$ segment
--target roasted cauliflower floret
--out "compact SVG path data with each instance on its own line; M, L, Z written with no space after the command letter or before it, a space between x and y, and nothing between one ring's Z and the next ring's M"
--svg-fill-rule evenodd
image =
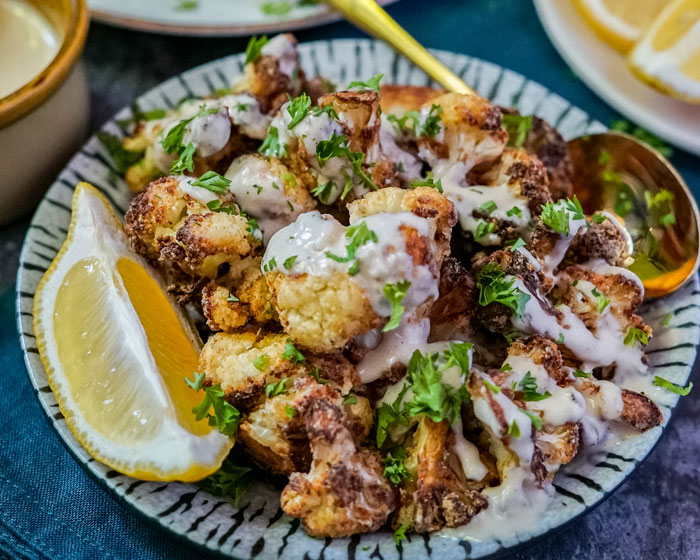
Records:
M199 371L205 374L205 385L219 385L223 389L226 400L244 412L253 408L262 401L265 395L265 388L268 383L296 375L306 373L306 366L297 360L295 354L288 351L288 337L282 334L265 334L261 336L251 332L234 334L219 333L212 335L204 346L199 359Z
M236 279L249 265L247 259L254 256L261 244L260 232L251 228L249 222L245 217L221 212L209 212L205 214L194 214L188 217L178 229L174 241L163 246L160 253L160 259L176 266L190 276L215 279L225 275Z
M541 163L533 156L528 156L525 152L511 148L506 148L499 159L490 167L477 174L473 174L469 179L473 186L466 187L447 182L445 186L445 195L454 202L459 212L460 225L465 232L469 232L474 240L481 245L499 245L506 241L529 236L533 220L541 213L542 205L551 202L545 170Z
M258 154L248 154L235 159L224 176L231 181L228 189L234 196L237 203L247 214L256 219L262 231L265 243L277 231L295 220L300 214L315 209L316 203L300 180L277 158L265 157Z
M324 399L341 408L346 416L347 423L358 443L364 440L372 424L372 410L368 399L355 395L352 404L343 404L343 398L340 393L329 385L321 385L309 377L299 377L294 380L288 379L280 390L280 394L267 399L242 422L237 437L245 446L248 453L261 465L275 472L288 475L294 472L307 472L311 465L311 452L304 422L304 412L314 400Z
M443 262L440 274L439 297L430 307L431 340L469 340L473 330L473 317L477 310L478 305L477 300L478 298L473 276L455 259L449 256Z
M428 305L438 296L435 253L430 222L409 212L375 214L359 220L346 229L331 217L312 212L303 215L293 224L279 231L270 241L263 260L263 266L281 322L286 332L303 347L318 352L327 352L342 348L353 338L386 323L395 312L396 304L390 302L399 296L407 317L425 312ZM395 316L392 328L398 326L399 317Z
M292 517L301 518L303 526L310 535L318 537L337 537L375 531L385 523L397 504L396 492L383 475L384 466L378 452L357 446L341 407L325 399L315 399L303 413L303 417L313 456L311 468L307 474L297 472L293 473L281 496L282 509Z
M360 285L355 282L345 273L336 271L327 276L321 276L306 274L295 276L275 271L267 275L267 281L273 294L273 300L284 329L303 347L320 352L328 352L342 347L351 339L381 325L382 319L374 310Z
M452 450L454 443L454 435L447 421L435 422L423 416L418 423L416 430L407 446L407 457L404 461L410 476L402 484L400 490L400 507L393 518L392 525L394 529L407 524L409 530L419 533L423 533L466 524L471 518L488 505L487 499L479 493L478 489L469 487L458 459Z
M632 247L630 238L623 233L622 226L616 223L617 217L609 213L597 214L604 219L600 222L593 220L587 228L581 229L573 240L564 258L564 263L584 263L598 259L602 259L612 266L629 266L632 261L630 253Z
M528 154L536 156L542 163L546 169L548 180L548 188L554 200L570 197L572 193L573 164L567 148L567 143L558 131L544 120L534 116L520 117L515 109L502 108L504 115L503 119L505 127L510 129L508 119L513 122L512 128L517 129L520 118L529 119L532 124L520 147ZM511 145L511 138L509 138L509 145Z
M435 261L437 266L441 266L445 257L449 255L450 247L451 233L457 219L455 209L451 202L444 197L435 189L427 187L420 187L410 190L389 187L370 193L348 205L351 225L363 218L384 212L392 213L401 212L410 212L417 216L424 218L433 226L434 232L432 236L435 241Z
M182 191L179 187L179 179L175 175L155 180L134 197L125 216L125 230L133 250L139 254L155 261L159 258L161 248L174 240L176 231L190 215L203 213L208 211L205 205Z
M487 164L499 157L507 142L508 134L501 126L502 111L483 97L475 95L451 93L446 93L428 102L421 108L418 123L414 120L421 157L430 164L438 177L443 175L440 164L443 163L452 169L451 173L459 172L451 180L459 184L463 183L467 173L479 165ZM456 167L455 163L461 163L462 167Z
M280 34L269 40L262 47L258 58L245 66L245 79L234 88L239 92L248 92L256 97L259 101L263 111L269 114L274 114L287 99L288 94L295 98L301 92L305 84L305 75L299 63L297 48L297 42L294 36L290 34Z

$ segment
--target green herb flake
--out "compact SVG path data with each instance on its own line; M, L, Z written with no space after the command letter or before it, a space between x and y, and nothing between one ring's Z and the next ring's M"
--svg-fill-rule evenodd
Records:
M370 90L374 91L379 92L380 87L379 86L380 82L384 75L381 73L374 76L366 81L353 81L348 85L348 89L357 88L363 90Z
M513 310L515 317L519 317L523 314L525 307L531 296L518 288L515 284L516 279L514 277L507 281L505 272L500 269L495 263L488 263L478 272L476 281L479 292L479 304L485 306L495 302L500 303Z
M233 303L241 301L237 297L233 295L229 295L226 299L227 302L231 302Z
M297 413L296 409L293 406L289 405L285 405L285 412L286 416L290 419L294 418L294 417Z
M384 460L384 475L393 485L398 486L404 480L410 480L412 477L405 464L406 455L407 455L405 448L399 447L388 453Z
M517 216L518 217L522 217L522 212L520 208L516 206L515 206L506 212L507 217Z
M203 387L204 374L194 373L194 381L185 378L185 380L190 387L198 391L203 389L205 394L202 402L191 409L198 421L207 418L209 426L214 426L222 433L230 437L234 435L238 428L241 415L237 408L228 403L224 398L224 390L218 385L207 387Z
M294 263L298 257L298 255L294 255L284 260L283 265L286 270L287 270L291 269Z
M252 363L254 367L260 371L264 371L267 367L269 365L270 359L269 355L265 354L262 354L254 359Z
M573 373L574 377L581 378L590 378L592 374L579 369L577 369L573 371Z
M531 130L532 130L533 122L532 116L523 116L515 114L505 114L502 119L502 124L508 133L509 137L507 144L510 147L521 148L526 140Z
M276 382L268 383L265 388L265 394L267 398L271 398L280 395L285 394L287 391L286 385L288 380L286 378L280 380Z
M542 421L540 416L532 413L523 408L519 408L520 411L530 418L534 428L537 430L542 430Z
M246 55L245 60L245 65L256 61L260 57L261 53L263 47L267 44L268 40L267 36L264 35L260 37L255 36L251 37L245 51Z
M487 214L490 214L497 209L497 206L495 202L496 201L490 200L485 203L479 206L477 209Z
M216 194L225 194L228 190L229 185L231 184L231 180L213 171L207 171L195 181L191 183L194 186L204 188Z
M495 394L497 394L501 392L501 388L485 378L481 378L483 383L489 390Z
M515 420L513 420L509 426L508 431L508 435L511 436L519 438L521 434L519 426Z
M286 157L287 153L287 145L279 140L279 132L277 127L271 126L268 130L268 134L259 148L258 151L262 155L270 157L270 156L279 158Z
M410 525L408 524L404 524L394 531L393 536L396 545L401 546L401 542L406 539L406 531Z
M288 113L291 117L291 121L286 127L291 130L304 119L309 112L311 105L311 99L306 93L302 93L299 97L293 98L289 97L289 102L287 108Z
M123 174L133 165L139 161L143 155L143 151L131 151L124 148L121 138L104 131L98 131L97 136L99 141L106 149L114 163L115 169L118 173Z
M295 364L307 362L304 356L294 345L292 339L287 339L285 347L285 350L282 355L282 359L287 360Z
M222 464L220 469L200 482L199 484L209 492L215 496L220 497L229 497L233 499L234 505L237 508L241 499L249 489L252 483L251 468L235 465L229 456Z
M646 332L638 328L632 327L627 333L624 339L624 344L627 345L632 346L636 345L637 341L641 342L641 344L646 345L648 344L648 336Z
M525 242L522 238L518 238L513 244L510 249L512 253L523 247L525 247L526 243Z
M688 386L684 387L680 386L669 381L659 376L655 376L653 384L657 386L661 387L675 394L682 396L687 396L692 389L694 383L689 382Z
M528 402L536 402L551 397L551 392L539 393L537 381L531 374L532 373L528 371L524 377L520 381L519 385L523 390L523 395L522 400Z
M383 291L385 296L389 301L391 308L391 315L387 324L383 327L382 332L387 332L395 329L399 326L405 307L402 303L411 284L407 279L393 284L387 283L384 287Z

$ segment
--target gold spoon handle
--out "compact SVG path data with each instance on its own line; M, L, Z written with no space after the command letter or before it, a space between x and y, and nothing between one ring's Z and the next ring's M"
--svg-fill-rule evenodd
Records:
M349 21L375 37L384 40L398 52L406 57L449 91L460 93L475 94L474 90L466 84L446 66L432 55L409 34L382 8L373 0L324 0L328 4L338 11Z

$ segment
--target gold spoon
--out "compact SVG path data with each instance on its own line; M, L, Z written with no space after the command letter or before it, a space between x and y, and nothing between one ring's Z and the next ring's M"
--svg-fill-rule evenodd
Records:
M612 131L588 135L570 140L567 145L574 164L574 191L588 214L600 209L616 210L625 215L626 225L631 231L635 244L635 264L631 267L643 280L647 297L653 298L669 294L680 288L697 272L699 263L699 228L700 216L697 205L684 180L669 162L655 149L627 134ZM447 67L432 55L414 39L373 0L324 0L349 21L375 37L383 40L414 63L448 91L469 94L477 94Z

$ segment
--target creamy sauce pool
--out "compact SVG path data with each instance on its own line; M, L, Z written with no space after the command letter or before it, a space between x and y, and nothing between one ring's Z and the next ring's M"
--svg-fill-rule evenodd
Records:
M19 0L0 0L0 54L0 99L18 90L37 76L48 66L60 49L61 39L49 22L32 4Z

